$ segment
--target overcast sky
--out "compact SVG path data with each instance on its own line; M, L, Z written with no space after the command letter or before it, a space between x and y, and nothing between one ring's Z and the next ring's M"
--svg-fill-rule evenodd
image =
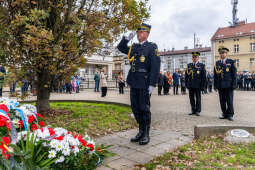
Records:
M232 20L232 9L231 0L150 0L151 10L151 17L147 23L152 24L151 36L150 34L149 41L157 43L160 51L164 49L171 50L173 47L177 50L183 49L185 45L193 49L193 42L194 32L196 32L197 36L200 40L200 43L204 46L210 46L210 39L218 28L228 26L228 22ZM255 0L239 0L237 17L238 16L239 20L243 20L247 19L248 23L251 22L255 22Z

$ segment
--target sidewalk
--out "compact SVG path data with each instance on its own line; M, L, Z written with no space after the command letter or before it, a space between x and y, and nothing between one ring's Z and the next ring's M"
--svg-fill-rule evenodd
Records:
M121 132L101 138L97 139L96 142L101 144L110 145L114 145L108 149L111 152L115 153L116 155L112 157L105 159L100 167L97 168L97 170L130 170L134 169L136 165L143 164L147 163L155 157L163 154L168 151L172 151L176 148L180 146L184 145L192 141L192 136L185 136L180 133L156 130L151 130L150 137L150 143L142 146L137 143L131 143L130 138L136 135L138 129L134 129L125 132Z

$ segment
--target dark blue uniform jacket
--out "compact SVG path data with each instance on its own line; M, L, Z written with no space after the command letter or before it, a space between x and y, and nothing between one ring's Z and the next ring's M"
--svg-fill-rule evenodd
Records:
M132 58L134 55L134 60L130 62L131 68L129 71L127 78L127 84L131 86L131 88L135 88L146 89L150 86L154 86L155 87L158 82L159 75L160 71L160 58L157 54L157 44L153 43L147 41L142 44L133 44L131 50L130 49L127 44L128 44L128 40L127 40L123 37L117 48L123 53L127 54L130 52L129 58Z
M235 65L235 61L231 59L226 59L225 63L222 63L221 60L218 60L215 65L214 70L214 87L218 89L227 88L231 88L235 89L237 86L237 73Z

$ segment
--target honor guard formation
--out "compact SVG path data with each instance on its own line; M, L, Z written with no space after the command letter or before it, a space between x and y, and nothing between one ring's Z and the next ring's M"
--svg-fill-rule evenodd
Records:
M150 140L149 136L151 120L150 103L150 99L153 89L158 85L158 96L162 95L162 89L163 91L163 95L169 95L169 91L173 85L173 95L178 95L178 89L181 88L181 94L186 95L186 89L188 89L189 98L191 107L191 112L187 114L191 116L194 115L199 117L202 110L201 101L201 94L211 93L213 89L218 92L222 115L218 118L223 119L228 119L229 121L233 121L234 112L233 99L233 91L238 87L242 90L254 90L255 86L254 78L255 74L245 73L237 73L235 62L234 60L227 58L229 50L225 47L221 46L218 50L220 55L220 60L216 61L214 71L207 71L205 64L199 62L200 53L197 51L192 52L192 62L187 65L186 70L181 72L177 68L172 75L169 71L164 74L160 69L160 58L158 54L157 44L147 41L151 30L151 26L147 24L143 23L137 28L136 32L132 32L128 36L124 36L118 45L118 49L123 53L127 54L130 65L130 69L127 78L127 84L130 88L130 98L132 111L136 120L139 125L139 131L135 137L131 138L131 142L137 142L141 145L147 144ZM129 41L133 39L136 34L139 43L135 43L128 46Z

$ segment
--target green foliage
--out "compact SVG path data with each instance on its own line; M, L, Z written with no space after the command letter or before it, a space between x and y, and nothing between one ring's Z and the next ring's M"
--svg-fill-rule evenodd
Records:
M99 136L111 133L129 129L136 127L136 124L133 118L130 117L131 110L127 107L124 107L111 104L83 103L85 102L53 102L49 104L55 111L47 116L45 121L49 124L53 125L55 127L66 127L70 131L82 134L87 133L91 136Z
M163 155L154 159L154 160L149 163L145 164L144 167L149 170L155 169L163 169L166 167L170 167L170 169L184 168L193 169L236 169L238 166L238 169L254 169L255 165L255 144L244 145L242 144L233 144L225 142L221 137L210 137L202 139L195 140L191 143L184 146L179 147L174 152L170 152Z
M30 135L29 136L29 132L27 132L26 139L21 139L21 141L19 144L15 145L10 145L13 149L14 151L13 156L16 163L17 164L23 167L28 170L41 169L49 169L51 164L52 164L57 160L55 159L49 159L48 157L48 153L49 155L47 148L42 145L42 141L40 141L36 142L36 137L34 134Z
M136 0L95 0L91 1L83 0L60 0L56 1L48 0L0 0L0 56L1 62L3 62L12 69L19 69L23 72L31 71L28 77L37 77L37 82L38 100L49 100L49 86L55 74L58 80L64 80L75 73L79 67L83 67L85 63L84 55L89 56L96 52L106 44L112 44L120 34L128 29L134 30L138 24L149 17L148 6L147 7L148 0L139 0L139 4ZM40 108L46 105L38 104L39 112L44 110Z

